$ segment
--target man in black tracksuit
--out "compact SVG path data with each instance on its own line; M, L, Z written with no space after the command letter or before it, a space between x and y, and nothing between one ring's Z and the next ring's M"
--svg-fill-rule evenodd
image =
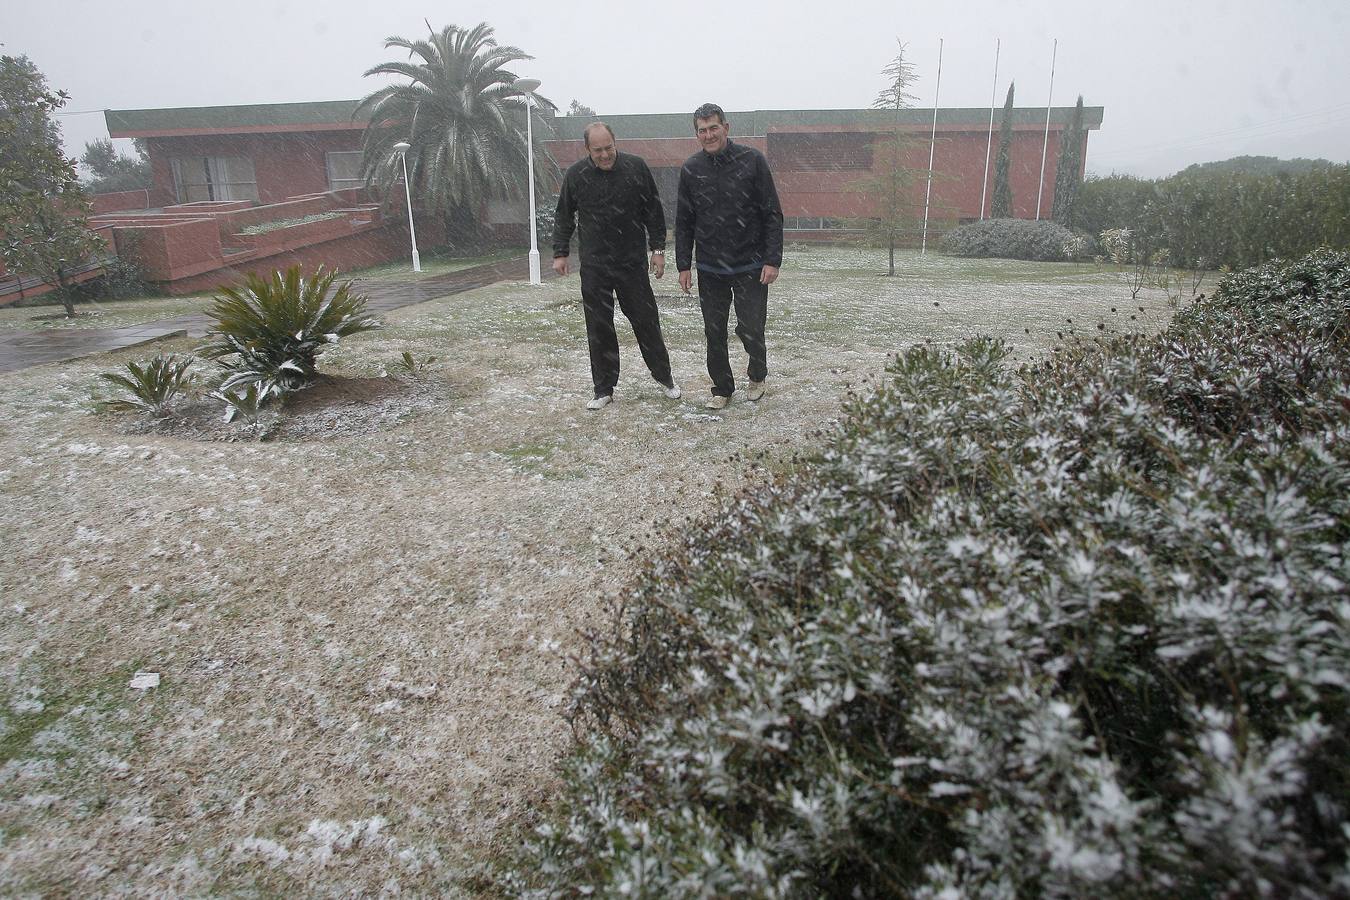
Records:
M729 308L734 304L737 318L736 332L749 356L747 398L755 402L763 397L767 370L765 332L768 286L777 278L782 261L783 215L766 157L757 150L731 142L723 109L706 103L694 112L695 131L703 149L685 162L680 172L676 218L676 258L680 287L688 294L696 250L699 294L705 329L708 371L713 383L708 409L724 409L736 387L727 354Z
M650 269L658 279L664 272L665 219L655 181L644 159L615 150L613 133L605 123L593 123L584 131L588 156L572 165L565 174L556 211L553 268L560 275L569 274L568 252L576 218L579 222L581 243L581 284L594 393L586 408L598 411L611 401L620 370L619 348L614 325L614 296L632 325L642 357L653 377L664 386L666 396L678 400L681 391L673 381L668 353L662 335L657 306L648 277L650 248Z

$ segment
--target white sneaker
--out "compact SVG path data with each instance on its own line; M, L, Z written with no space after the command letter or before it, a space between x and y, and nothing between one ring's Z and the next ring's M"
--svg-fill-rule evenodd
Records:
M765 385L763 381L750 381L747 390L747 399L751 401L758 401L765 395Z
M712 395L705 405L706 409L716 410L720 410L727 407L730 398L720 395Z
M604 395L593 399L586 404L586 409L591 411L600 410L612 402L612 395Z
M673 400L677 400L681 398L682 394L680 387L676 384L672 383L670 386L663 386L663 390L666 397Z

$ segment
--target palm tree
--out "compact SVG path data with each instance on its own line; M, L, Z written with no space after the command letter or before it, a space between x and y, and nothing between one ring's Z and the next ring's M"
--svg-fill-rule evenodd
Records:
M491 26L481 23L468 30L452 24L415 42L398 36L386 38L385 47L407 49L409 60L381 63L363 74L408 77L409 82L384 86L360 100L353 117L368 113L370 125L364 132L362 173L365 181L388 195L396 184L402 170L393 145L405 140L411 146L406 154L411 188L420 205L445 216L451 242L459 246L476 244L478 212L485 200L504 198L527 186L526 138L523 123L524 96L512 85L518 77L504 66L533 58L514 46L497 46ZM556 179L556 165L536 141L535 171L546 181ZM536 95L536 102L557 109L553 103Z

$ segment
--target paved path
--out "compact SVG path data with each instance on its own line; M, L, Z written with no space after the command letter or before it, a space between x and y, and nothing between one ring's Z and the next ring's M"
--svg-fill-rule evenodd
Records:
M0 335L0 374L25 368L133 346L177 335L203 336L212 321L203 313L194 313L138 325L104 329L63 329L58 327L35 330L20 330ZM368 310L378 313L473 289L504 280L528 278L528 259L518 258L406 282L354 280L358 289L368 297ZM543 277L553 276L551 269L544 267Z

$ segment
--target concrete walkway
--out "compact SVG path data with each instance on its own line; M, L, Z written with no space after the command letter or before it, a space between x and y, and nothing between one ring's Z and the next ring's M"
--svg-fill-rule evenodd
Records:
M204 313L195 313L138 325L104 329L60 329L20 330L0 335L0 374L35 366L130 347L178 335L204 336L212 321ZM354 280L357 290L368 297L368 311L378 313L473 289L504 280L522 280L528 278L528 259L521 258L471 267L458 271L407 282L371 281ZM551 267L544 266L543 277L552 277Z

